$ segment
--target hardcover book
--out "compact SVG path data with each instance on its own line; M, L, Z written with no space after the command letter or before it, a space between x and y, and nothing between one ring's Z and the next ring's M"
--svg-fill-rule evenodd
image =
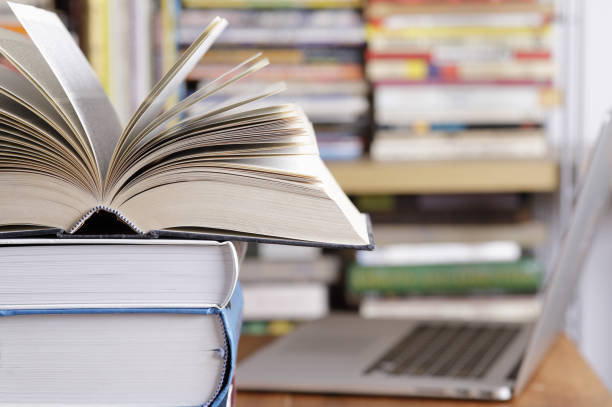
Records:
M488 294L496 293L519 294L529 294L536 293L541 285L544 273L541 265L531 258L527 257L511 262L448 264L368 266L353 263L347 270L347 287L349 294L358 297L365 294L384 295L429 294Z
M0 343L0 405L29 405L166 406L200 406L217 407L230 405L241 324L242 295L238 284L227 307L194 308L48 309L0 310L0 329L2 336Z
M353 206L320 159L312 126L298 106L290 105L250 108L251 104L280 91L283 86L272 86L255 93L228 98L194 113L192 107L267 65L267 60L256 54L225 72L173 107L163 110L166 104L228 23L216 17L156 85L123 127L99 81L67 30L55 14L30 6L10 3L10 7L27 33L28 37L6 30L0 30L0 52L18 70L0 69L0 230L5 237L32 234L92 234L99 235L136 234L152 237L182 237L223 240L246 240L366 248L373 246L367 217ZM108 216L100 220L96 215L112 214L120 222L110 222Z
M173 309L188 308L224 308L230 300L237 283L240 265L246 244L238 242L219 242L203 240L159 239L23 239L0 240L0 286L2 290L0 297L0 309L9 310L40 309L161 308Z

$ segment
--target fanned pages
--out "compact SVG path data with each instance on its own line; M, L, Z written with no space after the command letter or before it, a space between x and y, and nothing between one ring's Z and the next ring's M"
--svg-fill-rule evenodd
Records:
M0 68L0 236L45 233L55 230L71 233L107 235L125 234L125 229L151 236L185 236L200 238L260 240L302 244L371 248L367 217L359 212L342 191L320 159L312 125L298 106L286 105L252 108L253 103L283 90L282 84L228 99L218 98L219 93L269 64L263 55L256 54L205 85L192 95L165 111L163 107L228 24L223 18L215 18L152 90L122 131L115 113L97 78L65 28L54 14L33 7L11 3L11 8L30 37L0 29L0 51L21 74ZM108 212L122 222L97 221L95 228L89 227L99 212ZM198 102L214 95L217 105L198 108Z
M93 151L101 176L105 178L113 150L118 141L121 130L119 120L110 102L93 70L60 20L54 13L31 6L21 4L9 3L12 10L64 90L76 113Z

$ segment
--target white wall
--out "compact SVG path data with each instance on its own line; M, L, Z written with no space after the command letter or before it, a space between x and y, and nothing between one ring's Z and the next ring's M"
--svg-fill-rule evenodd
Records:
M585 265L585 268L578 294L578 340L581 351L610 390L612 390L612 323L612 240L612 207L611 205ZM583 106L584 128L583 138L592 142L597 135L603 114L612 107L612 0L584 0L584 7L584 102Z

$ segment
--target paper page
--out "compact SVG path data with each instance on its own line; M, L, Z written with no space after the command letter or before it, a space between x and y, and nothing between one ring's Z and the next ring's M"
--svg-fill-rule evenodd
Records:
M166 128L164 126L181 113L184 113L188 108L202 99L230 85L267 65L269 63L267 59L258 59L261 54L259 53L207 84L166 111L147 124L145 128L137 134L133 134L123 147L123 154L117 158L114 164L118 168L123 168L136 160L133 158L138 154L137 150L143 147L143 145L165 132ZM114 182L114 178L109 180Z
M245 61L199 89L191 95L187 97L165 112L157 117L150 123L146 127L139 135L135 135L135 142L139 142L155 136L163 132L163 126L171 120L188 109L200 100L212 95L224 88L230 85L268 65L269 61L265 59L256 60L261 54L259 53Z
M115 155L122 151L123 144L133 136L141 132L160 113L165 102L178 88L185 80L187 76L208 50L227 25L227 21L220 18L215 18L209 25L200 36L182 55L176 63L155 86L149 95L137 110L122 134L120 143Z
M18 102L0 92L0 140L3 146L0 150L0 160L10 160L13 164L21 168L36 171L36 163L45 162L48 170L53 174L62 174L69 183L87 174L75 152L63 138L59 137L53 128L37 114Z
M35 86L21 75L10 69L0 66L0 91L19 101L46 121L50 125L57 130L68 143L84 155L85 155L81 145L74 136L71 130L64 120L50 103L41 94Z
M91 164L93 164L93 157L90 144L88 143L82 127L77 115L72 105L68 99L61 85L58 81L40 53L30 39L22 35L12 31L0 28L0 52L27 78L31 81L46 98L50 101L71 127L83 148L88 154Z
M121 127L116 113L93 70L67 30L58 17L53 13L30 6L13 3L9 3L11 8L57 78L80 119L86 134L92 146L101 176L105 178L112 154L121 134Z

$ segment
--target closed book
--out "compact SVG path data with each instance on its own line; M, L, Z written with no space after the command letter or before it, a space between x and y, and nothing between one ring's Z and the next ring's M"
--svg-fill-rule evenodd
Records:
M538 47L530 49L514 49L507 47L491 45L465 44L449 44L446 46L434 47L427 49L422 47L414 49L409 48L395 51L396 52L375 52L371 50L366 53L366 61L375 60L420 59L437 63L451 63L474 62L481 61L485 62L502 61L512 62L517 61L527 61L540 60L545 61L551 59L551 51L545 47Z
M273 64L287 64L324 63L358 63L362 61L363 55L359 48L344 47L338 48L275 48L267 48L261 50ZM202 60L203 63L239 63L250 57L253 53L253 49L246 47L236 47L232 48L222 48L211 50ZM184 11L181 16L181 20L187 15L188 11Z
M544 120L546 113L554 106L548 103L551 89L531 86L459 85L453 84L429 85L415 85L402 86L382 85L376 87L374 94L375 120L380 124L389 125L410 125L416 122L423 122L444 124L453 123L487 124L524 122L531 123L538 123Z
M293 95L292 94L271 96L265 101L252 103L254 107L262 107L271 102L282 104L291 103L295 103L299 105L315 125L320 124L334 123L339 124L349 124L357 122L367 114L369 109L369 105L368 98L364 96L342 95L336 95L332 94L326 95L321 94L307 95ZM213 108L228 97L221 96L208 98L203 102L199 103L193 110L207 110Z
M525 221L513 223L455 224L403 224L399 223L389 224L377 224L374 228L377 245L409 243L448 242L482 242L491 241L496 239L514 241L525 249L532 249L546 242L547 232L546 224L539 221Z
M277 261L255 258L248 258L244 261L240 274L240 281L244 283L281 282L290 282L313 281L328 283L332 283L338 280L340 268L340 260L338 256L328 255L316 259L308 260L281 260Z
M542 267L533 259L525 258L515 262L425 265L403 266L363 266L356 264L349 266L347 274L347 284L348 292L352 295L362 295L368 293L384 295L421 294L455 294L478 293L536 293L542 281L543 273Z
M250 7L259 8L296 8L300 9L307 8L328 9L362 7L363 0L184 0L183 5L188 8L246 8Z
M283 65L279 64L270 66L268 69L255 74L251 77L256 80L273 82L286 80L291 81L310 81L321 82L352 81L362 80L364 76L362 65L353 63L343 64L311 63L313 64L287 64ZM215 79L232 68L233 66L229 64L211 64L201 63L195 67L188 77L189 80L202 80L209 81Z
M365 96L368 92L368 84L363 80L348 80L329 82L323 82L319 80L306 81L302 80L289 80L284 82L287 88L283 93L284 97L329 96ZM237 96L241 94L252 93L262 89L270 85L270 81L252 79L247 81L237 83L229 89L225 89L218 94L228 96ZM198 88L204 87L208 81L199 81Z
M389 15L374 21L376 25L392 28L409 27L464 27L468 26L491 27L539 27L547 24L551 21L552 13L549 14L534 10L529 12L516 12L498 13L494 12L456 13L420 14L403 14Z
M514 13L540 13L550 15L554 11L552 2L529 1L480 1L476 2L463 0L459 1L454 0L452 1L422 1L418 2L412 1L403 2L395 1L391 2L385 1L371 1L367 10L367 16L370 18L379 18L397 15L427 15L440 16L449 15L480 14L485 15L493 13L507 14Z
M418 59L412 59L398 60L387 59L383 60L369 60L366 70L368 78L374 82L399 80L418 81L427 79L452 82L460 82L485 81L515 83L521 81L547 84L551 84L554 74L554 65L549 61L543 60L521 61L478 61L450 64L429 64L425 61Z
M237 28L230 31L219 40L219 44L231 46L241 46L245 45L260 46L308 46L312 45L319 46L362 46L365 42L365 31L361 25L348 27L308 27L297 31L294 27L266 28L253 27ZM185 27L178 30L178 40L180 44L190 43L198 34L200 30L189 27Z
M546 137L542 131L518 130L511 131L497 130L485 131L460 132L446 133L427 133L420 135L415 135L404 132L394 131L390 132L384 131L377 132L371 146L371 156L373 160L380 161L423 160L453 160L485 158L490 159L532 159L543 158L549 155L550 151Z
M504 27L486 26L465 26L437 27L433 26L401 27L395 27L391 28L368 25L368 36L380 36L412 39L425 38L429 37L437 39L451 39L455 41L463 39L482 37L483 38L527 37L545 37L550 34L550 26L544 26L531 27L525 26L508 26Z
M309 247L289 246L269 244L258 244L256 247L257 256L262 259L274 261L301 261L318 259L322 254L322 249L315 247Z
M521 247L517 242L507 241L490 241L486 242L442 242L420 243L398 243L378 246L374 251L356 252L357 263L364 266L401 266L435 264L433 265L448 264L462 264L512 262L519 260L521 256Z
M0 299L0 309L145 308L191 308L224 307L228 302L237 283L242 245L229 242L148 239L15 239L11 240L0 240L0 285L2 292Z
M550 50L552 46L552 41L545 37L537 36L506 36L490 37L486 36L474 37L464 41L457 41L451 37L390 37L383 35L370 35L367 42L369 50L379 53L420 53L433 51L437 56L439 60L445 60L456 59L457 54L462 56L485 55L494 55L491 53L510 52L517 52L520 56L524 51L529 52L541 50Z
M225 406L229 397L231 380L235 369L237 345L240 332L242 302L241 291L238 285L227 307L169 309L165 308L87 309L40 309L0 311L0 329L2 336L0 343L0 405L25 405L34 406L57 405L158 406Z
M276 29L300 27L300 31L312 28L325 28L340 29L358 27L363 23L359 11L352 9L322 9L318 10L293 8L275 9L251 9L187 8L180 14L180 27L200 27L203 21L209 21L221 14L232 25L228 32L235 28L265 28Z
M323 317L329 313L328 286L322 282L311 281L309 282L277 282L245 283L243 287L245 302L244 321L271 320L309 320Z
M528 322L536 319L540 314L542 302L538 296L532 295L509 295L475 296L424 296L392 297L386 298L367 296L360 301L359 310L360 315L366 318L390 318L432 321L456 321L514 323Z

